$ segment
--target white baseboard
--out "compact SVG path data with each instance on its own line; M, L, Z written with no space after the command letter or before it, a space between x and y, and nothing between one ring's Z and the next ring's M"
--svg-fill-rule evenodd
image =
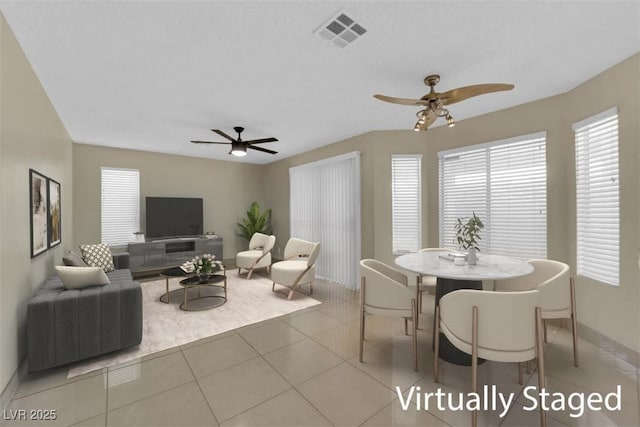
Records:
M622 344L615 341L609 337L579 322L578 323L578 336L610 353L616 357L631 364L637 368L640 368L640 353Z

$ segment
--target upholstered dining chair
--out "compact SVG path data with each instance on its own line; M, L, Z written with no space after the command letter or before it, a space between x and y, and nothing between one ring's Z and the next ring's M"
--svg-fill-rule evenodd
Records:
M477 384L478 358L500 362L518 362L519 382L522 383L522 362L527 362L537 357L538 361L538 384L539 390L545 387L545 383L541 309L538 305L540 294L538 290L519 292L498 292L475 290L458 290L443 296L436 308L434 363L434 381L439 382L439 363L440 331L444 334L456 348L472 355L471 384L471 392L477 393ZM539 402L541 426L546 426L546 417L542 402ZM472 425L477 426L477 411L472 411Z
M422 302L423 292L433 290L434 294L437 282L437 278L433 276L418 275L418 281L416 287L416 297L418 308L417 316L423 312L422 307ZM424 248L418 251L419 253L426 252L447 252L451 249L439 248Z
M287 300L290 300L295 292L299 290L301 285L309 284L309 294L313 294L313 281L315 278L315 264L320 251L320 243L316 242L311 242L296 238L290 238L285 247L284 254L284 260L274 263L271 268L272 291L276 292L275 288L276 284L282 285L289 288Z
M365 327L365 319L367 315L378 315L403 318L405 322L405 334L407 329L407 321L412 320L413 354L413 369L417 372L417 303L414 295L408 287L408 279L405 274L379 261L372 259L362 259L360 263L360 272L361 280L360 295L361 299L360 312L359 362L363 363L363 351Z
M544 342L547 342L547 335L546 320L555 319L570 318L572 325L574 366L578 367L577 330L577 322L575 298L575 285L573 277L570 277L570 269L568 265L558 261L543 259L533 259L528 261L534 268L533 273L518 278L499 280L495 282L495 291L523 291L537 289L540 293L540 304L544 328Z
M257 232L253 234L249 243L249 247L247 251L239 252L236 256L236 263L239 274L242 268L248 270L247 279L249 279L255 269L264 268L269 272L272 260L271 255L271 251L275 245L276 237L272 235L270 236Z

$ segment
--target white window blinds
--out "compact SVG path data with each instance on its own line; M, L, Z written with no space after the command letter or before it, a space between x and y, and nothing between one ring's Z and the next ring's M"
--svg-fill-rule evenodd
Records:
M124 169L101 167L101 242L112 246L126 244L134 239L133 233L140 231L140 213L139 170Z
M512 256L524 259L535 258L546 258L546 166L545 133L539 133L439 153L440 227L440 247L456 247L454 225L457 218L469 217L474 213L481 218L485 225L479 246L482 252Z
M357 289L359 285L359 269L361 237L360 220L360 152L354 152L295 167L289 169L290 187L290 236L321 243L320 254L316 263L317 276L336 282L353 289ZM286 242L280 244L284 247Z
M418 251L421 247L421 169L422 155L392 155L391 159L392 163L392 226L393 254L396 255Z
M614 108L575 124L573 128L575 133L577 250L577 274L616 286L619 284L619 168L618 145L618 109Z

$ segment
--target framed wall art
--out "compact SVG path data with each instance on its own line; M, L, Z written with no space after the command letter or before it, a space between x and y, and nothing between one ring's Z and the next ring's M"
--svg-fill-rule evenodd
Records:
M61 243L61 188L60 183L50 178L47 179L48 203L48 248L51 248Z
M48 249L48 199L47 178L43 175L32 169L29 170L30 190L30 238L31 256L32 258L44 252Z

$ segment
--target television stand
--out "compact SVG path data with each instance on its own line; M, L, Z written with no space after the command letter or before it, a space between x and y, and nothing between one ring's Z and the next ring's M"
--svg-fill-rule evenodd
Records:
M201 256L207 253L215 255L216 259L222 261L223 259L223 240L221 237L211 238L189 237L191 238L178 238L164 239L147 242L133 243L128 243L128 251L130 255L130 269L133 275L139 274L150 273L157 270L163 270L172 267L176 267L196 256Z

